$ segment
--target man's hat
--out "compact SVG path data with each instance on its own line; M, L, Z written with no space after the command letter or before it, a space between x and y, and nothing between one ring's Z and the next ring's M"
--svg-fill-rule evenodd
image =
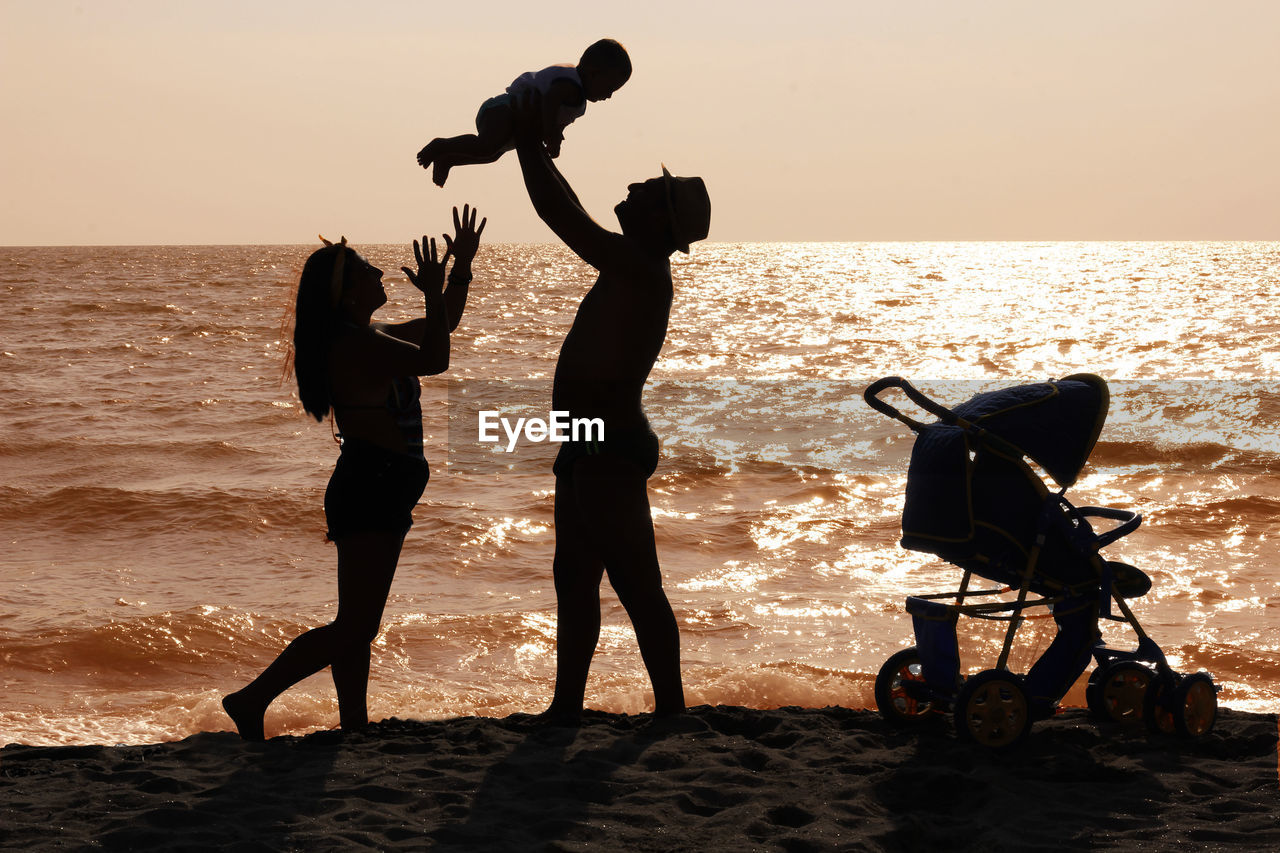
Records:
M674 177L663 164L662 169L672 233L678 249L688 255L691 243L708 237L711 209L710 199L703 181L700 177Z

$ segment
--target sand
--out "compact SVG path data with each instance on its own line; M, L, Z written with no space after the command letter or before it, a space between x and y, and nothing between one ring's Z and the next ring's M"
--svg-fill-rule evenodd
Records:
M526 718L463 718L433 722L387 720L356 734L326 732L250 745L229 732L198 734L179 742L142 746L5 747L0 753L0 845L7 849L350 850L354 849L706 851L1115 849L1119 850L1280 849L1280 780L1277 776L1277 716L1223 710L1215 732L1194 742L1093 724L1082 710L1069 709L1040 724L1018 750L1001 754L958 742L948 731L904 732L892 729L873 712L839 708L762 710L701 706L677 721L591 712L578 728L541 726Z

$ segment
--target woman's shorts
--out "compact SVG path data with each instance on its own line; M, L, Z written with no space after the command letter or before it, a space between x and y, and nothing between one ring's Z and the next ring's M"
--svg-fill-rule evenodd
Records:
M430 475L425 458L392 451L366 442L348 439L343 444L341 453L326 489L324 503L329 539L335 541L350 534L366 532L384 532L405 533L413 525L412 510L422 495Z

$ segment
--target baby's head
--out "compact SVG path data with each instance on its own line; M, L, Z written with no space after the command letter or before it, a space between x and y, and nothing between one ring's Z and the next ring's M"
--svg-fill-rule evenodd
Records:
M632 67L626 50L619 42L607 38L598 41L587 48L580 59L577 68L587 100L594 102L607 99L630 78Z

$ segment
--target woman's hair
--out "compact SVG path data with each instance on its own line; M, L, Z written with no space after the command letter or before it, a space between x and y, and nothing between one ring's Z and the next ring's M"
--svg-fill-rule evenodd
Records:
M338 320L338 305L351 265L348 261L354 253L345 243L328 245L314 252L306 261L299 281L294 312L293 349L293 370L297 383L299 397L306 412L322 422L329 413L332 403L328 371L328 359Z

